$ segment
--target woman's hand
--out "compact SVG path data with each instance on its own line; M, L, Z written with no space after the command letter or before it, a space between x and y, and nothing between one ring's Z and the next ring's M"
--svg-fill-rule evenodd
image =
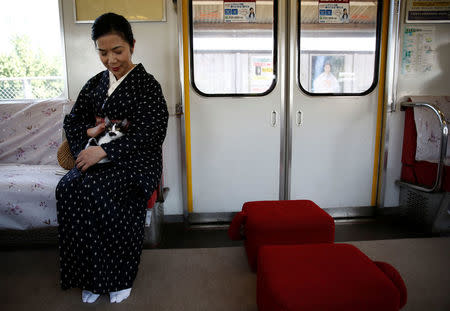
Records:
M105 122L102 122L96 126L87 130L87 135L90 137L95 137L102 133L105 129Z
M99 162L99 161L107 156L106 152L99 146L91 146L86 149L82 150L79 154L75 162L78 169L84 172L90 167Z

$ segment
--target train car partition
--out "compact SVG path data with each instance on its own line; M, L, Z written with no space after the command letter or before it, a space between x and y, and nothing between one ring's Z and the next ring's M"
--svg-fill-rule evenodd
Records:
M400 204L407 219L410 223L422 229L433 232L450 232L450 169L448 160L448 137L449 97L441 96L423 97L410 97L407 102L403 102L399 105L405 112L405 119L402 158L402 168L401 179L396 182L400 187Z

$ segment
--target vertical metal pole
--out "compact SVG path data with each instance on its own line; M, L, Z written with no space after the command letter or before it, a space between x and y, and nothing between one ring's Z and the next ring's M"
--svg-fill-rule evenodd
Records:
M371 206L376 206L377 204L378 195L381 157L381 153L385 121L385 96L386 90L387 60L387 49L389 38L389 10L390 6L388 1L385 1L382 5L381 44L381 48L379 54L380 61L378 70L379 74L377 106L376 133L373 169L371 199Z
M384 99L385 111L384 116L384 133L381 145L380 168L378 188L377 201L377 208L384 208L385 204L386 182L387 169L389 150L389 137L390 133L389 124L391 114L395 111L395 107L397 83L399 37L398 33L400 29L400 14L401 0L390 0L389 21L389 29L388 42L386 75Z
M28 99L32 99L33 97L32 92L31 79L26 77L24 77L23 80L24 94L24 98Z
M279 200L286 200L290 198L290 173L291 151L291 120L290 120L292 100L292 66L293 62L292 55L294 47L291 43L291 18L290 14L291 10L291 2L296 2L291 0L279 1L278 20L278 53L280 68L280 80L281 85L280 92L280 153Z

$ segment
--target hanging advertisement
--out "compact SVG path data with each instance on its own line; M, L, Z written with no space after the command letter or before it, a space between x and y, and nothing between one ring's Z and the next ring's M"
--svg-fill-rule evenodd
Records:
M237 22L252 22L256 20L256 0L249 0L245 1L235 0L224 0L224 23Z
M407 2L406 15L406 23L450 23L450 0L410 0Z
M349 8L350 4L350 0L319 0L319 23L349 23L350 19L350 13Z

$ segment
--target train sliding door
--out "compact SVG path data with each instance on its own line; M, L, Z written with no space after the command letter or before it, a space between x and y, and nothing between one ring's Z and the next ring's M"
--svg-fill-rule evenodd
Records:
M277 29L276 20L277 8L276 1L211 1L195 0L190 2L190 90L189 94L190 124L186 135L190 135L190 147L192 171L192 206L188 207L192 217L201 215L200 221L205 220L204 216L214 212L213 217L241 209L244 201L255 200L275 200L279 198L280 141L280 87L277 83Z
M290 13L292 29L290 39L293 52L291 59L295 66L290 92L290 156L289 197L293 199L306 198L313 200L320 206L327 209L333 216L358 216L371 214L372 209L367 207L375 205L377 165L379 138L377 131L379 104L379 94L378 79L381 30L381 1L358 0L320 1L292 1Z
M363 215L365 208L373 205L374 168L377 155L378 65L381 8L378 1L358 0L275 1L271 0L228 0L216 1L197 0L181 2L189 8L189 23L185 22L185 29L189 25L189 49L183 53L189 52L189 77L190 84L185 84L186 133L187 185L187 211L193 220L206 221L191 216L216 215L207 220L218 221L217 215L239 211L244 202L251 200L311 199L324 208L332 208L348 214L348 208L355 208Z

